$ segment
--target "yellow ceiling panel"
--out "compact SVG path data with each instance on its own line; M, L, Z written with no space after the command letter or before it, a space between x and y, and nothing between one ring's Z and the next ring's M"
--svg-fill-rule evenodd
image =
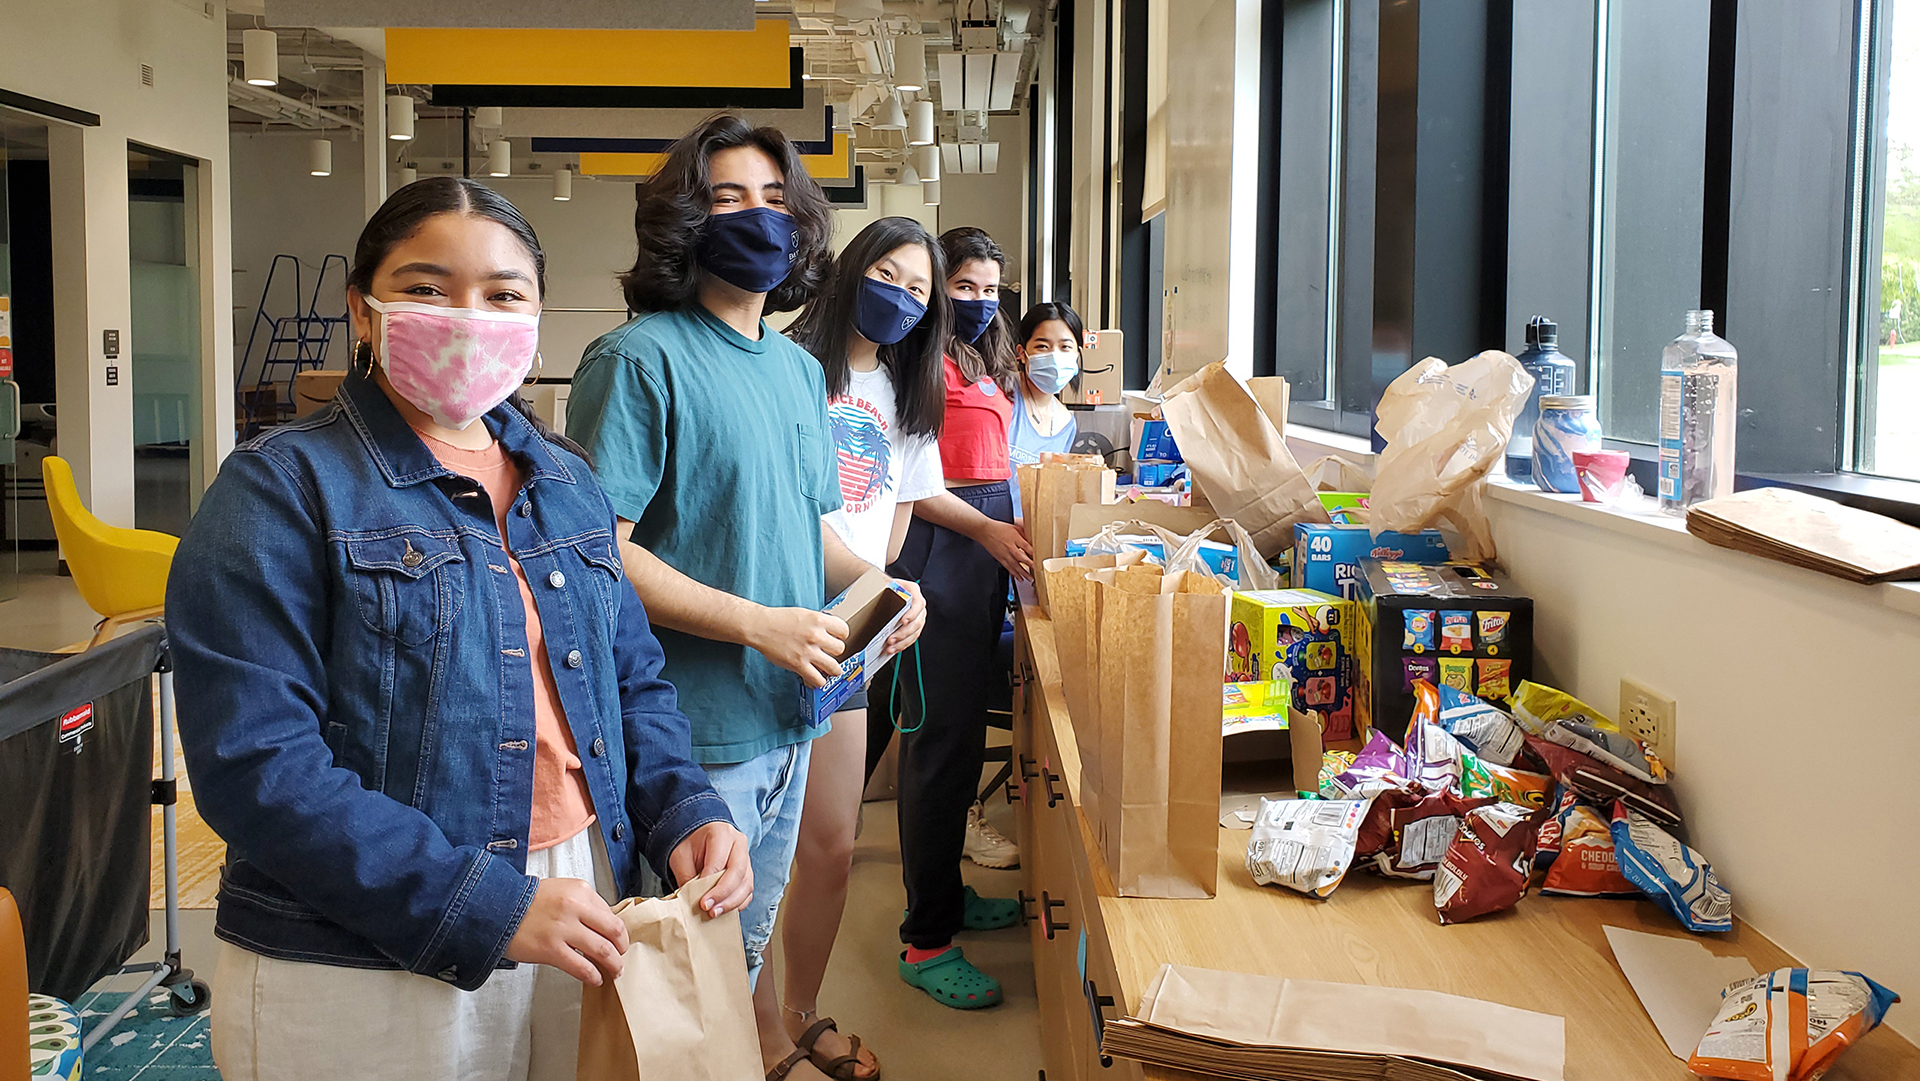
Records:
M587 176L652 176L666 159L665 153L632 153L582 152L579 156L581 174ZM848 179L851 175L851 138L846 132L834 133L833 153L801 156L801 163L815 179Z
M753 31L601 30L584 29L392 28L385 30L387 81L394 84L789 88L790 84L789 31L785 20L760 20Z

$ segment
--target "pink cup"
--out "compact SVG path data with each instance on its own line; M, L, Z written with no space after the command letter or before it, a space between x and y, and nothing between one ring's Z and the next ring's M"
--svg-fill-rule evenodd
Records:
M1584 502L1597 503L1610 501L1618 494L1630 463L1630 456L1626 451L1612 450L1574 451L1571 457Z

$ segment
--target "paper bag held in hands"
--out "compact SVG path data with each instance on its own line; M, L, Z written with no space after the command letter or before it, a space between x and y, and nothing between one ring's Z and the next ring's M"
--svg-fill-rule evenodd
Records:
M583 987L577 1080L585 1081L758 1081L763 1075L738 913L709 919L697 906L721 876L717 874L693 881L668 898L626 899L613 908L627 928L630 943L620 977L599 987Z
M1457 535L1463 543L1449 546L1458 559L1488 561L1497 555L1483 507L1484 478L1503 458L1514 421L1534 383L1533 379L1510 354L1489 350L1451 367L1436 358L1426 358L1395 379L1386 389L1376 409L1376 429L1387 445L1378 457L1370 507L1369 528L1375 537L1385 532L1414 533L1434 526Z

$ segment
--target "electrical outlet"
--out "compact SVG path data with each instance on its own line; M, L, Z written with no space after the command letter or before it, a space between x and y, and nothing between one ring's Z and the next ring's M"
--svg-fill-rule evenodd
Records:
M1629 678L1623 678L1620 687L1619 723L1623 732L1647 744L1661 761L1670 769L1674 768L1677 715L1677 701Z

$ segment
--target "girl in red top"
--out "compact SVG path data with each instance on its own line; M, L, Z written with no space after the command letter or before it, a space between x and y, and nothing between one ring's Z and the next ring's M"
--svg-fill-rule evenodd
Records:
M1014 926L1020 919L1013 899L980 897L962 883L960 866L982 769L989 693L1005 614L1009 574L1025 580L1032 576L1033 549L1015 520L1009 489L1008 427L1017 377L1011 330L996 308L1005 255L984 231L961 227L941 236L954 327L943 360L946 396L940 451L947 492L914 503L914 517L892 574L920 582L929 609L916 676L903 665L894 674L903 683L898 808L903 871L908 900L898 969L903 979L945 1005L965 1010L996 1005L1003 999L1000 984L969 963L952 940L959 931ZM869 773L892 732L878 729L869 739ZM889 710L871 710L876 729L890 721Z

